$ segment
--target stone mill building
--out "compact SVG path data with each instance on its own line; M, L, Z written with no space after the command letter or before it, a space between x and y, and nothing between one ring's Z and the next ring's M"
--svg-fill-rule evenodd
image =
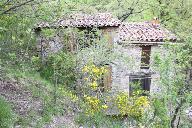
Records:
M122 56L126 56L129 58L127 62L124 62L120 59L115 60L110 66L110 75L108 79L107 86L111 86L110 87L112 91L123 91L128 92L130 95L133 89L131 83L137 82L141 82L141 88L148 91L153 92L159 91L158 84L159 74L151 66L153 62L153 56L158 52L162 53L162 55L166 53L166 49L162 45L168 42L173 44L176 40L176 37L169 31L161 26L155 18L153 21L143 22L122 22L115 18L109 13L98 13L93 15L83 14L74 14L64 18L58 20L51 24L47 23L41 23L36 26L35 31L38 37L38 48L40 53L42 57L46 56L50 52L56 52L65 47L71 52L75 52L77 48L76 39L75 35L69 33L69 39L65 46L62 42L62 37L59 31L54 37L47 39L40 34L43 29L59 29L74 28L78 30L92 30L94 27L100 30L103 36L106 35L109 45L115 46L114 51L118 53L119 52Z

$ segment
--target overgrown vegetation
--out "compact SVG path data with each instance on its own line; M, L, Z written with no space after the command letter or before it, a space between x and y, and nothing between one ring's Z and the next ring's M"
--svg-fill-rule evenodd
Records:
M1 97L0 98L0 128L7 128L12 127L14 122L15 116L10 105Z
M103 1L93 0L78 0L74 1L68 0L57 0L53 1L35 0L2 0L0 3L0 80L14 82L20 85L25 90L29 90L32 95L32 99L37 98L42 102L40 112L35 111L31 111L27 117L23 117L19 115L15 116L11 106L13 106L0 97L0 127L4 128L8 128L14 125L21 125L24 127L42 127L57 115L64 116L69 115L73 115L78 126L82 125L86 127L113 127L117 128L126 127L132 127L167 128L192 127L191 122L185 117L185 110L189 108L192 104L191 94L192 90L191 79L188 77L192 69L191 61L192 39L192 13L191 9L192 4L192 0L107 0ZM123 61L129 61L125 56L125 58L116 53L112 52L112 47L107 44L107 37L100 37L101 32L95 28L89 31L80 31L68 29L63 30L62 34L64 49L56 53L47 55L45 59L38 55L36 44L38 38L33 29L36 24L42 21L52 22L63 15L78 12L91 13L102 12L112 12L120 21L141 21L150 20L154 17L158 17L162 25L174 32L178 37L178 45L164 45L168 52L163 56L157 53L154 57L155 61L152 67L160 73L160 84L162 88L161 92L156 94L146 94L138 89L131 97L127 93L121 92L116 95L110 93L110 89L104 85L105 79L108 75L108 69L113 60L119 58ZM69 52L69 47L66 43L70 38L69 34L75 34L78 38L78 43L79 47L78 52ZM59 30L46 29L42 31L43 35L51 39ZM107 116L108 109L116 109L116 116ZM89 39L85 40L85 33L89 33Z

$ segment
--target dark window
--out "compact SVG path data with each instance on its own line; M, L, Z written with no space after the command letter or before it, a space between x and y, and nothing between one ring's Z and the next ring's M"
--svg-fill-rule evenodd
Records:
M149 92L150 91L151 77L150 75L145 75L141 76L130 76L130 80L128 81L130 81L129 90L130 93L128 94L132 95L133 91L140 90L148 91Z
M141 46L142 50L141 57L141 69L149 69L150 60L151 46Z

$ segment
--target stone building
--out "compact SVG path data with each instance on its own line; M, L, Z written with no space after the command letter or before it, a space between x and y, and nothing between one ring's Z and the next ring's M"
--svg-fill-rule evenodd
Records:
M120 51L122 55L127 55L129 58L128 62L122 62L118 60L115 61L115 65L112 65L112 90L121 90L131 93L133 89L135 88L131 86L131 83L140 82L142 89L147 91L154 92L158 92L160 88L158 87L159 81L159 76L158 72L155 71L151 65L153 65L154 59L155 54L159 53L163 56L165 53L166 55L166 50L163 46L163 44L167 43L174 43L176 40L176 36L166 29L160 26L160 24L156 21L151 21L149 22L140 22L126 23L122 23L119 28L117 41L115 43L117 44L117 48L114 50Z
M42 56L46 56L47 54L52 52L56 52L65 46L61 46L63 45L62 41L64 40L62 36L66 31L64 32L60 31L71 27L72 31L78 30L76 31L81 31L86 30L86 32L84 35L84 41L88 38L95 38L93 37L87 37L89 36L89 32L93 32L95 28L96 29L101 31L102 35L107 37L109 44L113 44L114 40L114 36L115 38L119 27L121 23L118 19L111 17L113 16L109 13L98 13L94 15L82 14L72 14L63 18L60 19L50 24L44 22L40 23L35 27L35 31L38 37L38 44L40 52ZM69 47L69 51L74 52L78 47L77 43L79 43L77 38L79 38L73 32L69 32L67 36L68 36L69 40L65 43L69 45L65 47ZM55 36L51 38L46 38L42 36L41 31L44 29L53 29L57 30L57 34L55 34Z
M115 60L110 66L110 74L107 86L110 86L112 91L124 91L130 94L134 88L131 85L131 83L140 82L143 90L151 91L154 92L158 91L158 82L159 76L157 72L152 69L150 65L153 63L153 58L152 56L158 52L165 54L167 50L162 47L163 43L169 42L173 43L176 41L176 37L170 32L166 29L160 26L157 20L146 22L124 23L115 18L113 18L111 14L107 13L99 13L94 15L80 14L76 14L60 19L55 22L51 24L45 23L40 23L35 29L38 36L38 42L39 50L42 56L46 56L50 52L56 52L65 47L62 43L62 37L57 34L51 39L45 39L45 37L41 36L41 29L75 28L79 30L91 30L94 28L101 30L103 36L107 35L108 39L109 45L115 45L114 51L118 53L119 52L122 56L126 56L130 59L126 61L128 62L123 62L121 58ZM67 43L70 51L73 52L77 47L77 43L75 35L71 34Z

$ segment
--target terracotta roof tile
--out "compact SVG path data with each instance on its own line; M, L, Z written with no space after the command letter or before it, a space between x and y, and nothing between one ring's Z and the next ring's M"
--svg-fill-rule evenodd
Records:
M108 13L98 13L93 15L85 14L72 14L68 16L65 16L65 17L58 20L51 24L43 23L38 24L36 28L40 28L59 27L99 27L112 26L110 27L120 26L121 22L121 21L117 19L112 17L112 14Z
M166 29L162 27L158 24L154 24L151 22L139 22L127 23L123 23L119 20L115 18L114 19L110 13L98 13L93 15L85 14L80 13L82 14L80 14L73 14L66 16L63 18L58 20L51 24L50 24L46 22L42 22L37 25L35 29L48 28L68 27L116 27L114 26L119 27L118 36L117 40L120 41L118 42L125 41L152 42L161 42L170 41L174 42L177 39L175 35Z
M150 22L135 22L131 23L122 23L122 24L119 28L118 37L118 41L138 41L155 42L163 42L167 40L172 41L176 41L176 36L172 33L166 29L161 27L159 24L157 24L155 25Z

